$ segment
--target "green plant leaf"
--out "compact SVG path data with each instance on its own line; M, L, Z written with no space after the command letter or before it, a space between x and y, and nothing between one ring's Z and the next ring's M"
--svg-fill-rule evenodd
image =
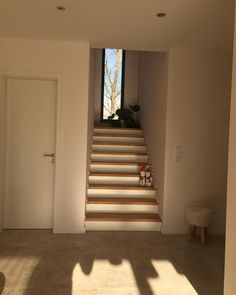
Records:
M140 106L136 104L137 105L129 105L130 109L134 112L136 112L140 111Z
M108 116L108 120L112 120L115 116L114 112L112 115Z

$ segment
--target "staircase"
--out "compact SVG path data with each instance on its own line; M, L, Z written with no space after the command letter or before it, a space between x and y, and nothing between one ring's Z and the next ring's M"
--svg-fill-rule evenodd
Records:
M148 163L148 157L144 140L143 132L141 129L115 128L100 127L94 128L89 179L89 184L87 192L86 213L85 226L87 231L91 230L146 231L159 231L161 227L161 220L158 214L158 203L155 197L155 189L152 187L139 187L139 168L141 164Z

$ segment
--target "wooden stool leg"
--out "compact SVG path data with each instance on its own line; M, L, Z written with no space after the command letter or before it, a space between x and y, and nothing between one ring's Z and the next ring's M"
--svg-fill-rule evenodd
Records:
M189 240L192 241L192 240L195 235L196 230L196 226L192 225L189 227Z
M208 231L208 227L205 227L205 239L208 240L208 235L209 235Z
M204 244L205 244L206 240L206 235L205 234L206 230L205 227L201 227L201 243Z

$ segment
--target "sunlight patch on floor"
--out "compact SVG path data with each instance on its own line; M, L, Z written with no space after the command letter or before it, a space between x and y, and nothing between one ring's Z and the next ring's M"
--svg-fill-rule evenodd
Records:
M198 294L193 287L187 278L183 273L178 272L174 266L170 261L166 260L151 260L151 262L154 268L158 274L158 278L149 278L148 281L153 292L153 294L158 294L175 295L179 294L190 295L196 295Z
M0 269L4 269L4 270L3 274L6 279L5 283L6 287L11 288L15 288L13 287L17 286L19 290L17 294L17 295L21 295L25 294L25 289L29 287L29 283L34 272L36 268L40 261L40 257L34 256L3 256L5 257L0 257Z
M136 283L132 269L131 264L127 260L123 260L118 264L113 264L108 260L94 260L92 268L90 274L84 273L80 263L77 263L73 270L72 277L72 292L82 288L105 288L128 287L133 287Z
M88 260L88 265L77 263L73 270L72 277L72 286L71 295L84 294L91 294L98 295L102 294L127 295L131 294L132 295L141 294L143 288L147 294L170 295L197 295L197 293L185 275L177 271L172 263L167 260L151 260L149 267L136 266L134 270L129 260L124 259L116 263L106 260L94 260L92 266Z

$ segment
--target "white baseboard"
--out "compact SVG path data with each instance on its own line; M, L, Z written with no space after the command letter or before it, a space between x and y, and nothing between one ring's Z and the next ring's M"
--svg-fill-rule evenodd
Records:
M171 235L180 235L187 234L187 231L180 230L176 230L166 229L168 230L162 229L161 232L162 234Z
M163 234L179 234L179 235L183 234L187 234L188 232L188 226L179 228L165 228L165 226L163 226L161 232ZM225 228L213 228L209 227L209 234L212 235L225 235Z
M209 228L209 234L216 235L225 235L226 231L225 232L225 228Z
M58 234L72 234L81 233L85 233L85 228L84 226L78 227L68 227L61 226L57 227L53 229L53 233Z
M177 227L179 228L175 227L177 228L172 227L174 228L169 227L165 227L165 226L164 222L162 228L161 233L164 234L187 234L188 232L188 228L187 224L186 227Z

